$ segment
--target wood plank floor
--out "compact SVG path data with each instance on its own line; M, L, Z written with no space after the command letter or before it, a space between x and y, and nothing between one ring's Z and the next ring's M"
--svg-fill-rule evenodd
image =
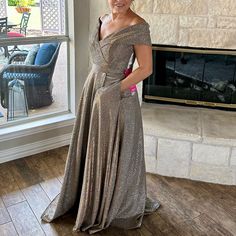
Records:
M111 227L94 235L119 236L156 236L160 235L173 236L204 235L219 236L217 235L225 236L236 235L236 187L211 184L150 174L147 174L147 184L148 194L159 199L161 203L159 210L152 214L144 216L143 224L141 228L132 230L124 230ZM71 215L67 214L50 224L40 220L40 215L52 199L59 193L63 177L64 168L68 150L68 146L60 148L6 163L0 164L0 236L12 236L16 235L29 236L33 235L36 236L46 235L50 236L89 235L86 233L74 233L72 230L75 220Z

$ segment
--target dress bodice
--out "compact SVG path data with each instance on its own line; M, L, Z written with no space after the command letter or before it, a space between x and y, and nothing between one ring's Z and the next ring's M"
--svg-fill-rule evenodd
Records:
M99 41L99 35L101 23L101 19L99 17L94 31L90 39L90 48L91 56L93 64L106 68L107 74L122 76L124 71L130 64L131 68L135 59L134 48L134 44L139 44L152 45L151 40L149 28L149 24L146 22L137 23L137 24L129 26L114 32Z

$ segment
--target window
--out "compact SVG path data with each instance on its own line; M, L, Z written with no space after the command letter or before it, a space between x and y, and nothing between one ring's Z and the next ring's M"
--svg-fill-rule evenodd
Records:
M69 109L68 97L69 86L68 88L69 80L69 39L67 31L67 8L65 0L28 0L20 1L18 7L15 0L0 0L1 9L0 12L0 105L0 127L8 126L12 124L27 122L34 119L41 119L42 117L51 116L68 113Z

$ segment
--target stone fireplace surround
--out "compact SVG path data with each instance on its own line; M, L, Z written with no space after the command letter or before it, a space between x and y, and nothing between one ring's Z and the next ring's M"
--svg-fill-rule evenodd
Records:
M142 103L142 111L144 131L145 155L146 166L147 172L156 173L167 176L171 176L203 181L223 184L236 185L236 112L230 111L213 110L204 108L185 107L174 105L163 105L146 103Z
M236 185L236 111L225 111L195 107L186 107L175 105L161 105L142 102L142 83L138 83L138 89L143 119L145 150L146 171L163 175L223 184ZM153 44L171 45L208 48L236 49L236 7L235 0L145 0L135 0L133 9L138 13L150 24L151 35ZM92 30L96 22L99 15L109 11L106 1L102 0L90 1L90 25Z

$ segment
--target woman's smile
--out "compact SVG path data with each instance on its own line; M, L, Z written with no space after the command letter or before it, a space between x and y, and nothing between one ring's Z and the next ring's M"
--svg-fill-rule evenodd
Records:
M128 11L133 0L108 0L109 6L110 4L110 9L111 9L113 13L124 13Z
M115 4L115 7L121 8L125 6L125 4L117 3L119 4Z

